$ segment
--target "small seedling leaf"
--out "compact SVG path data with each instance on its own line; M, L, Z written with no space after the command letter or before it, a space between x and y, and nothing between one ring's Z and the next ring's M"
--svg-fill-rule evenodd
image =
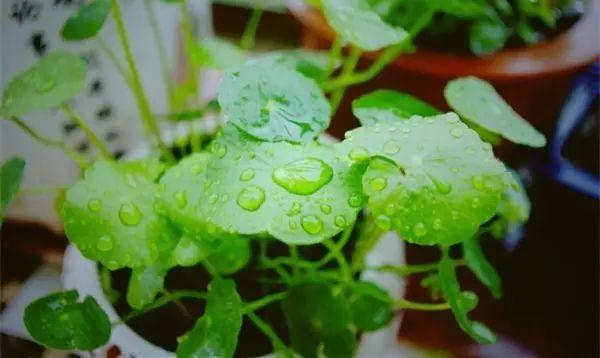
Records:
M352 286L349 299L352 316L354 323L360 330L369 331L374 331L385 326L391 318L393 310L392 300L388 293L375 284L370 282L359 282Z
M95 36L101 29L110 11L110 7L107 0L94 0L84 6L73 16L69 17L61 29L60 33L63 39L70 41L84 40Z

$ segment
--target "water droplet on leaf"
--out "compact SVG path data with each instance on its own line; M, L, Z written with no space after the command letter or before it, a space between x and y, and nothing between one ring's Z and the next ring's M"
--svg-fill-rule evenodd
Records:
M384 230L389 230L391 227L391 220L388 216L384 215L380 215L375 218L375 224L380 228Z
M387 185L387 181L385 178L381 177L377 177L370 180L369 184L372 189L376 191L381 191L385 189Z
M130 226L134 226L138 225L143 217L143 215L135 204L131 203L125 203L121 205L118 213L120 220L123 225Z
M183 209L187 204L187 197L184 191L177 191L174 196L175 202L178 208Z
M349 159L356 161L364 160L369 158L369 152L366 148L362 147L356 147L352 149L351 149L348 155Z
M362 204L362 195L359 193L353 193L348 200L348 204L352 207L354 207L356 208L361 206Z
M312 234L317 234L321 232L323 228L323 222L317 217L313 215L310 215L302 217L301 222L302 227L307 233Z
M92 199L88 201L88 209L93 212L97 212L101 210L102 206L103 205L101 200L97 199Z
M108 251L112 249L114 245L113 240L110 236L106 235L104 235L99 238L97 242L96 247L99 251Z
M388 154L394 154L398 153L400 149L400 145L395 141L393 140L391 140L385 143L383 148L385 153Z
M301 195L309 195L314 193L331 181L333 177L333 169L321 160L316 158L308 158L289 163L282 167L278 168L273 171L272 178L274 182L291 193Z
M347 224L347 222L344 216L338 215L340 216L336 216L334 220L335 225L341 228L345 228Z
M264 202L265 198L265 193L263 189L256 186L250 186L241 190L237 197L236 201L239 206L243 209L249 211L257 211Z
M427 230L424 224L422 223L417 223L413 228L413 233L418 237L422 237L426 235L427 234Z
M239 179L244 182L252 180L255 176L255 171L252 169L245 169L240 175Z

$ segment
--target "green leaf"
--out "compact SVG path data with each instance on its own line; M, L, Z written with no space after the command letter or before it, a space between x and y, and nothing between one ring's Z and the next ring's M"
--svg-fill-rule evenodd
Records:
M484 16L488 13L490 5L484 0L432 0L433 5L437 7L441 11L454 16L461 18L475 18L479 17Z
M394 229L407 241L423 245L443 244L448 245L460 242L472 236L480 226L494 215L505 187L506 169L494 156L490 145L481 141L478 135L461 122L453 112L433 117L425 118L415 116L407 120L359 128L347 133L347 137L338 147L340 154L352 161L361 161L374 157L362 179L364 192L369 198L368 206L375 218L375 223L385 230Z
M256 137L270 142L287 141L298 143L309 141L321 134L328 127L330 119L330 106L323 94L315 82L286 66L274 65L273 61L252 61L238 69L231 71L223 78L218 90L218 100L223 111L236 126Z
M167 272L167 268L163 265L158 263L142 268L134 269L130 278L127 290L127 302L133 309L139 309L153 302L156 295L164 289L164 282Z
M375 284L370 282L357 282L351 289L351 294L349 299L352 316L354 323L360 330L369 331L374 331L385 326L391 320L393 309L392 300L388 293Z
M147 158L145 159L141 159L123 162L119 162L119 166L124 172L134 173L145 176L149 181L155 182L161 177L167 168L167 165L157 159L151 158Z
M511 108L489 83L474 77L462 77L449 82L444 91L445 98L450 106L464 118L494 133L499 134L513 142L535 147L543 147L546 143L546 138Z
M87 68L86 63L76 55L64 52L48 54L27 70L13 78L4 90L2 106L0 108L0 116L8 117L13 116L20 116L34 110L48 109L59 106L63 102L67 100L83 90Z
M453 261L447 255L438 263L438 271L442 292L444 297L449 304L454 315L461 329L478 342L484 344L491 344L497 341L496 335L486 326L480 322L472 320L468 317L468 313L477 305L477 296L471 292L461 292L457 278Z
M393 90L378 90L362 96L352 102L352 109L353 113L359 120L364 127L378 123L394 122L398 120L410 118L412 115L429 116L440 114L440 111L430 105L411 95Z
M242 300L236 291L235 282L227 279L215 278L210 284L208 290L207 306L203 316L199 319L191 331L182 337L177 348L177 357L217 357L221 358L233 357L237 343L237 338L241 329L242 321Z
M13 198L17 193L21 184L22 179L25 166L25 161L18 157L14 157L4 162L0 168L0 214L4 212ZM0 224L2 223L0 215Z
M268 233L280 240L290 244L312 244L334 236L354 221L362 203L360 184L361 168L349 166L337 158L332 147L313 142L303 145L296 145L285 142L272 143L257 141L233 126L226 126L211 147L212 155L208 167L200 210L208 221L228 232L247 234Z
M229 275L234 273L245 267L250 260L251 256L250 244L249 239L237 236L234 236L228 239L221 240L220 245L211 251L206 258L206 261L214 268L216 272L222 275Z
M512 34L511 29L504 24L504 23L497 14L496 16L488 16L480 18L474 21L469 28L469 45L472 52L479 56L483 56L491 54L503 48L506 42Z
M261 61L272 61L277 64L287 66L299 72L305 76L319 82L327 79L329 67L329 56L328 52L303 49L295 49L291 50L275 51L269 53L261 58ZM336 61L333 65L333 70L339 67L342 61Z
M102 27L110 11L110 7L107 0L94 0L84 6L74 15L68 18L61 29L60 33L63 39L69 41L76 41L90 38L96 35Z
M158 260L160 256L170 252L176 244L177 236L166 217L162 216L157 205L158 185L149 180L149 175L141 173L127 166L105 161L97 161L93 166L86 170L84 178L69 189L60 215L65 223L65 232L70 241L76 245L86 257L99 262L112 270L124 267L136 268L149 266Z
M301 281L291 286L286 297L281 304L286 318L293 349L304 358L319 357L319 347L322 343L325 356L334 357L352 357L356 342L354 334L350 328L351 322L351 313L346 299L340 294L335 294L330 286L323 282L313 281Z
M244 7L256 9L266 10L274 12L286 12L286 7L285 0L213 0L214 2L233 6Z
M492 265L487 259L484 254L480 244L480 238L476 235L471 238L464 241L463 246L464 255L468 265L472 272L476 275L479 280L489 288L495 298L498 299L501 297L501 281L500 277Z
M436 273L430 273L425 276L420 282L420 286L429 290L431 296L434 300L438 300L442 297L441 290L441 285L440 281L439 276L436 271Z
M516 0L517 6L520 12L526 16L531 17L537 18L541 20L549 27L555 27L556 23L557 13L554 8L553 1L547 0Z
M111 331L111 324L106 314L101 308L93 297L88 296L81 302L77 302L78 294L76 290L58 292L39 298L28 305L24 312L24 321L26 329L36 341L45 346L62 350L92 350L102 346L108 342Z
M240 66L245 62L246 56L243 50L236 45L226 39L215 37L211 37L202 40L195 48L193 55L198 65L207 68L220 70L224 70Z
M508 186L505 191L498 210L498 215L508 222L511 223L523 223L528 221L531 210L531 203L527 195L527 190L516 172L510 171L512 178L512 185Z
M374 51L388 46L397 44L407 39L408 35L406 31L399 27L393 27L384 22L375 11L371 10L367 3L360 0L323 0L323 11L328 22L343 39L366 51Z

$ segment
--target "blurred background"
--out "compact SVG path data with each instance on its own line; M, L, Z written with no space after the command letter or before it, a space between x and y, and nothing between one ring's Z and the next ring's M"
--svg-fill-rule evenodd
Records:
M406 312L397 337L400 343L431 355L466 357L599 357L599 305L600 301L599 248L600 148L599 144L600 24L599 0L575 1L564 7L552 31L537 31L535 20L531 30L543 39L530 47L509 38L504 47L483 57L471 54L466 31L458 25L445 32L445 38L438 33L429 33L417 40L418 50L395 61L372 81L349 89L331 126L330 133L339 137L358 124L351 114L351 100L380 87L405 91L444 109L442 90L448 79L472 74L490 81L520 114L529 120L550 139L547 148L533 150L504 143L495 152L525 179L532 204L531 219L525 228L505 241L486 240L486 251L503 279L503 299L497 302L470 273L460 278L466 288L479 293L480 304L473 314L499 333L500 342L492 346L478 346L460 331L449 312ZM55 187L66 186L77 176L77 169L60 153L43 147L27 138L13 124L1 121L0 152L2 161L18 153L28 161L23 191L9 212L1 230L1 355L8 357L59 357L63 353L49 352L25 338L19 314L24 299L59 285L60 262L67 243L54 209ZM88 119L117 156L126 156L141 145L133 98L97 43L74 44L62 42L57 29L84 2L79 0L2 0L0 7L0 84L4 87L8 80L49 52L67 48L80 54L90 65L85 92L71 104ZM154 42L147 41L148 34L158 29L162 36L167 55L176 70L183 68L178 31L181 19L173 7L159 1L124 0L122 7L145 86L157 114L169 111ZM329 49L333 35L320 14L299 1L259 1L264 9L256 37L255 52L298 47ZM238 40L254 10L252 1L189 1L196 34L200 37L218 36ZM83 134L60 112L42 113L27 118L39 129L74 146L82 155L94 155ZM431 250L410 245L406 256L409 263L425 262L435 256ZM409 282L407 297L415 300L428 298L417 277ZM202 97L211 98L218 77L210 72L203 76ZM116 44L114 26L109 20L102 35L109 47ZM157 15L155 28L141 14L149 2ZM369 54L362 57L359 67L367 67L378 55ZM180 131L178 124L169 124L169 130Z

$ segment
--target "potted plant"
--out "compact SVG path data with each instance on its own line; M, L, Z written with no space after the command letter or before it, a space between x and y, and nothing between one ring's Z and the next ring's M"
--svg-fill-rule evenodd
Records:
M545 129L551 129L575 76L600 56L596 25L596 20L600 15L600 4L597 0L583 1L410 1L396 0L344 1L326 0L307 3L293 0L288 2L288 8L304 28L303 41L307 47L320 48L339 45L340 41L353 42L345 33L341 32L335 14L350 13L359 7L363 17L388 26L390 31L396 30L406 34L403 43L388 43L384 46L373 47L367 50L383 50L366 54L370 67L349 79L338 78L330 82L326 88L334 88L342 84L358 84L377 77L377 87L389 87L408 92L438 106L443 106L442 90L448 81L461 76L473 75L491 82L508 102L524 117ZM380 64L388 64L385 73L378 77ZM350 124L339 123L340 128L350 128Z
M141 322L160 326L159 336L173 339L175 354L180 357L227 357L256 344L253 338L238 346L254 327L271 345L252 352L279 356L353 356L358 350L367 356L378 356L386 347L371 339L377 330L388 329L386 345L395 334L399 320L394 314L403 310L451 310L460 328L479 343L495 343L496 335L484 324L468 317L477 304L476 294L462 290L455 271L465 265L499 298L501 294L500 278L483 253L479 240L490 235L499 238L528 219L529 203L519 180L495 157L491 145L476 132L498 135L520 144L538 147L544 145L545 138L512 110L487 82L470 76L452 81L444 91L449 104L456 112L443 113L408 94L385 90L367 94L354 102L354 112L362 124L339 142L323 136L345 88L338 89L328 99L318 85L332 78L340 56L298 51L279 51L249 59L237 45L214 39L197 42L183 26L190 77L205 67L228 67L219 84L216 102L198 103L193 83L170 93L183 110L168 116L180 120L202 120L208 112L218 111L229 120L207 135L193 125L185 142L165 140L139 79L117 0L94 0L69 19L61 30L64 36L85 39L96 35L108 15L115 20L127 62L123 72L135 95L149 147L134 158L117 160L103 149L104 144L75 112L71 115L98 149L98 157L91 163L63 143L32 130L22 118L28 111L61 107L81 89L86 70L85 62L70 53L52 53L10 81L4 91L0 114L42 142L62 149L81 167L81 179L66 190L58 204L65 231L72 246L66 252L63 273L65 289L32 301L24 312L24 323L32 337L43 345L62 350L90 351L115 345L125 354L166 357L173 353L134 332L134 322L172 303L181 312ZM2 211L18 191L25 164L16 157L1 165ZM414 265L403 264L401 242L440 247L440 256L437 262ZM422 283L431 290L431 302L414 302L403 298L399 278L418 273L427 273ZM381 28L367 36L363 48L370 49L370 43L399 36ZM348 76L358 61L358 48L343 61L342 74ZM193 287L171 286L174 272L186 272ZM180 322L191 322L175 342Z

